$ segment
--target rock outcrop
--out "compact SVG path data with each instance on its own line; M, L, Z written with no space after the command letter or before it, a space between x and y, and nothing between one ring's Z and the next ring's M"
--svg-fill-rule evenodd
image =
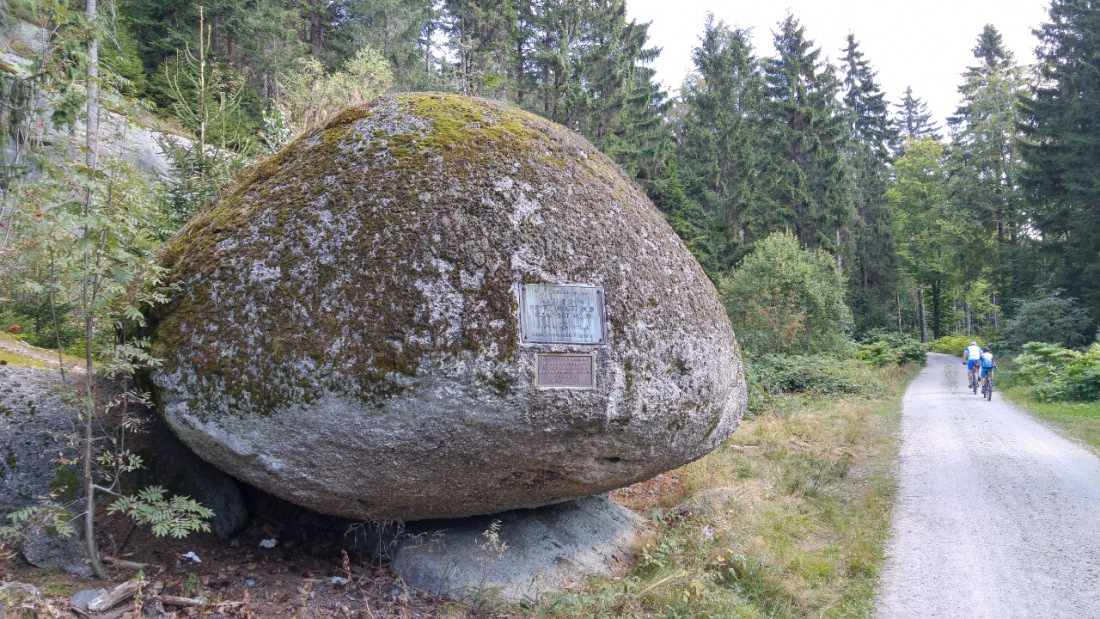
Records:
M62 401L57 392L62 386L59 376L44 369L6 365L0 367L0 519L13 511L37 504L50 495L56 495L59 500L70 501L80 494L80 483L76 467L68 467L58 464L60 459L74 461L79 455L69 442L77 417L76 411Z
M152 179L168 180L172 172L170 156L165 152L166 145L185 150L192 147L192 141L182 136L160 131L144 124L141 119L125 116L104 108L100 126L100 156L116 158L129 164ZM0 19L0 81L8 77L23 80L29 79L36 67L35 55L41 55L47 48L51 34L45 29L17 19ZM82 161L84 156L81 150L86 124L80 119L72 127L64 129L55 125L51 118L56 101L42 93L33 111L45 125L45 130L36 139L61 146L70 161ZM11 139L0 140L0 153L14 156L15 146ZM107 88L102 93L110 108L111 99L119 96Z
M536 599L547 592L560 592L593 576L609 577L622 574L633 565L637 548L652 535L648 522L606 496L592 496L535 510L520 510L498 515L476 517L457 520L416 522L394 551L392 565L395 572L410 586L434 594L469 603L484 603L498 598L512 602Z
M168 243L162 258L179 290L154 318L155 354L165 361L151 376L160 410L177 435L200 456L251 485L318 511L351 518L416 519L466 516L557 503L627 485L699 458L732 433L744 409L745 389L737 346L718 295L686 248L637 186L587 141L559 126L496 102L436 94L392 95L346 111L251 170Z

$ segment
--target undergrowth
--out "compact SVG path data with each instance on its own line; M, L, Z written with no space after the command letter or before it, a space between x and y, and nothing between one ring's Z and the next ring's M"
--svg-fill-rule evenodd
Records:
M1097 361L1100 345L1093 345L1088 352L1082 353L1047 344L1026 344L1025 350L1031 346L1031 351L1012 359L999 361L998 388L1008 399L1026 407L1031 414L1053 424L1071 438L1083 442L1100 454L1100 402L1095 399L1100 365Z

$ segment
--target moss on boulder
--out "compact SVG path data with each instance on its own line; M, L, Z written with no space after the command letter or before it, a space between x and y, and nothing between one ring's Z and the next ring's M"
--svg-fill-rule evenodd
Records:
M739 353L718 295L699 267L640 189L590 143L562 127L497 102L437 94L393 95L347 110L246 173L169 243L162 258L179 290L154 318L155 352L166 361L152 376L161 411L173 430L199 455L246 482L318 511L347 517L416 519L471 515L560 502L626 485L698 458L720 444L736 426L744 408L745 392ZM521 343L517 289L523 284L578 284L603 287L608 335L601 345ZM536 389L534 382L536 353L581 352L596 355L595 390Z

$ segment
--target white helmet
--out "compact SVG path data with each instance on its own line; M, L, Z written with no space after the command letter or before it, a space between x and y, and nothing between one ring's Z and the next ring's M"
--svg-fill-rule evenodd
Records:
M970 344L970 346L975 346L977 345L976 341L971 341Z

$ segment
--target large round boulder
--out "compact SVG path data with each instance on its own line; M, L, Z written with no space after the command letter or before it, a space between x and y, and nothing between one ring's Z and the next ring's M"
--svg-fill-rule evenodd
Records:
M244 175L167 244L163 258L177 292L153 316L155 351L164 364L151 375L159 408L171 427L200 456L251 485L318 511L351 518L412 519L466 516L562 502L630 484L703 456L727 438L740 420L746 395L739 352L720 298L696 262L640 189L589 142L562 127L497 102L437 94L393 95L347 110Z

